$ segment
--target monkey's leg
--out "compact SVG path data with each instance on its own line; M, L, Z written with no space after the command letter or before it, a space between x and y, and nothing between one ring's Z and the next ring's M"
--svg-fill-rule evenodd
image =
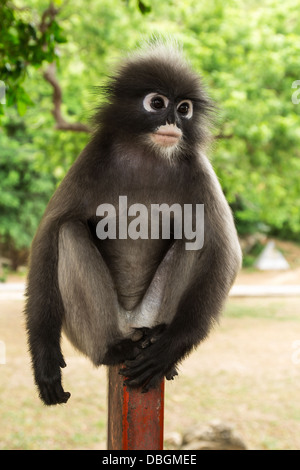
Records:
M196 262L197 256L194 251L186 251L182 242L177 240L169 250L158 268L152 281L141 303L131 314L131 326L137 329L143 331L143 338L138 345L141 349L149 348L152 352L152 345L160 340L169 325L172 321L176 311L179 301L189 282L194 263ZM177 369L175 364L171 364L164 372L165 377L170 381L178 374ZM142 356L144 351L139 354Z
M120 372L127 378L126 383L130 386L143 386L145 391L154 386L179 362L197 345L206 337L219 314L236 272L236 267L239 263L239 257L229 250L227 246L222 245L223 240L221 238L213 244L208 243L201 251L182 252L178 249L177 256L182 255L178 258L171 260L170 266L174 268L173 272L166 270L170 275L164 285L165 289L162 295L161 308L156 318L158 322L166 322L167 326L158 339L152 345L144 349L133 361L125 361L126 368ZM224 277L224 265L228 271Z
M158 325L166 324L170 324L175 314L180 298L190 282L195 262L199 259L199 252L185 250L184 242L178 240L173 243L161 262L141 303L131 314L131 326L135 328L145 327L152 328ZM155 337L153 342L156 342L159 330L155 330Z
M58 281L65 311L63 325L63 329L74 346L89 357L95 365L104 364L116 364L122 362L126 359L135 357L138 351L135 344L130 338L130 332L127 327L127 338L119 322L119 316L120 308L115 287L108 267L94 244L87 227L82 222L67 222L60 228L59 240ZM111 350L111 345L118 343L123 339L122 345Z

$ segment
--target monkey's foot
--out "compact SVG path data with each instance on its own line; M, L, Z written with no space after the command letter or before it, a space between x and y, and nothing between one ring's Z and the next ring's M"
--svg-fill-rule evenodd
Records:
M164 377L171 381L178 374L176 368L175 355L172 351L168 338L162 334L159 339L148 347L142 349L134 360L125 361L125 367L118 371L120 375L124 376L124 382L127 386L136 388L141 386L144 393L157 386Z
M160 324L156 326L151 328L146 327L140 328L136 328L135 331L142 334L142 338L139 340L137 344L139 348L143 349L147 348L157 341L165 330L166 328L166 324Z
M132 338L125 338L110 346L103 359L100 364L109 365L114 365L122 363L125 361L134 359L140 354L141 350L147 348L153 344L158 340L165 329L167 325L161 324L151 328L144 327L140 328L135 328Z
M138 344L140 342L135 342L130 339L122 339L122 340L110 346L103 359L100 364L109 365L114 365L123 363L124 361L136 358L140 351Z

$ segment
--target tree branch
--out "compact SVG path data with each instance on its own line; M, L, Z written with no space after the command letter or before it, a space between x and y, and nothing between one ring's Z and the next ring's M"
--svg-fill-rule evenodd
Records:
M91 133L91 129L85 124L79 122L75 123L71 123L65 120L63 116L61 111L62 99L62 91L58 81L55 75L56 68L55 63L51 63L45 71L43 75L46 81L50 83L53 88L53 100L54 108L52 112L56 122L56 129L68 131L83 132Z
M234 134L223 134L222 132L220 133L214 137L216 138L214 139L230 139L234 137Z
M56 129L68 131L83 132L91 133L91 129L86 125L82 123L71 123L65 120L63 116L61 111L62 99L62 91L59 83L56 77L56 67L54 62L47 67L43 74L46 81L50 83L53 89L53 100L54 108L52 112L56 122ZM59 13L60 9L54 6L52 1L49 6L43 13L41 18L41 22L39 28L42 34L45 34L47 30L51 25L55 19L56 15Z
M40 30L43 35L51 25L54 20L56 15L59 13L60 9L55 7L52 1L51 1L49 6L43 13L41 18L41 22L39 26L39 30Z

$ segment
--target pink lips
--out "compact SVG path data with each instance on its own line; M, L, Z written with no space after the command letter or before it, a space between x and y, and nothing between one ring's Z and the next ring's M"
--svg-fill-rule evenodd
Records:
M168 124L166 125L160 126L156 132L152 134L151 133L151 137L154 142L163 146L169 146L174 145L178 142L182 135L181 131L178 127L173 124Z

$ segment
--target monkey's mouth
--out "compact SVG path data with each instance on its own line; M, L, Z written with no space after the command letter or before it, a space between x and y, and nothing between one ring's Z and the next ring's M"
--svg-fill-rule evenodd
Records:
M182 132L176 125L172 124L166 124L168 125L163 125L158 128L155 132L151 134L151 138L153 142L162 146L172 146L178 143L180 139L182 136Z

